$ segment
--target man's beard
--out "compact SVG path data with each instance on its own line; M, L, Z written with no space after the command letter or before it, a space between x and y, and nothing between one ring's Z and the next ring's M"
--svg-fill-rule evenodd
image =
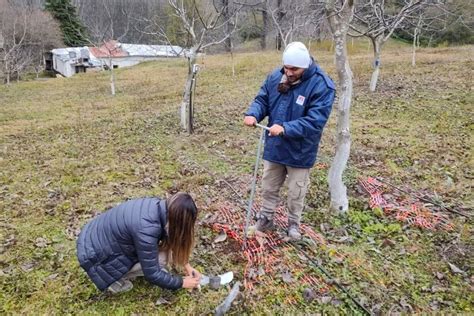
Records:
M290 87L299 84L301 81L301 77L296 79L295 81L290 81L286 75L284 73L277 88L278 92L282 93L286 93L289 91ZM297 77L292 77L295 78Z

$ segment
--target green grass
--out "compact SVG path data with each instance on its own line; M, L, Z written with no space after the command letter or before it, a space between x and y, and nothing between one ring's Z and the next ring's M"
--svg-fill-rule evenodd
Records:
M196 134L189 136L182 132L178 123L178 109L187 71L183 60L152 62L117 71L117 95L111 98L107 73L85 73L70 78L23 82L0 87L0 309L3 313L117 314L209 314L227 296L227 289L171 293L149 285L143 280L137 281L131 292L116 296L101 295L79 267L75 255L75 232L94 215L128 198L154 195L162 197L177 190L187 190L195 196L203 218L222 202L236 200L232 190L223 183L224 179L245 197L253 168L259 131L242 127L242 115L267 74L281 62L280 52L268 51L262 53L240 53L235 55L236 76L232 77L230 55L203 56L198 61L203 67L197 78L196 113ZM327 169L313 169L304 220L328 239L326 247L313 247L310 251L333 276L346 284L350 292L375 312L468 313L473 311L472 278L472 222L453 216L456 227L452 232L432 232L407 226L368 208L368 198L357 189L357 178L367 176L383 176L392 183L438 196L446 205L472 207L472 121L472 47L420 49L416 67L411 67L410 47L394 41L384 48L378 92L370 93L367 87L370 76L371 52L364 40L349 44L355 87L351 113L352 151L345 177L350 192L350 212L342 216L328 213ZM274 281L244 294L232 311L236 313L357 313L361 311L332 286L329 293L333 303L303 302L301 286L284 284L276 275ZM232 270L242 282L244 261L230 240L214 247L210 244L217 233L200 224L192 263L209 274ZM313 42L310 49L322 66L336 79L331 44ZM319 160L330 164L334 148L336 111L334 111L323 137ZM294 261L294 275L305 273L321 276L319 271L289 251L287 260ZM448 261L466 272L467 276L451 273ZM160 295L173 302L169 305L154 306ZM352 236L352 242L337 242L345 235ZM340 254L345 255L342 263L335 259ZM288 304L289 299L296 299L297 305Z

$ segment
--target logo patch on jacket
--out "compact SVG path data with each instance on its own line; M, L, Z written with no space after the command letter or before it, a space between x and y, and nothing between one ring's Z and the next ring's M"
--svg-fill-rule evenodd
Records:
M305 97L301 95L299 95L296 101L296 104L301 105L303 105L305 100Z

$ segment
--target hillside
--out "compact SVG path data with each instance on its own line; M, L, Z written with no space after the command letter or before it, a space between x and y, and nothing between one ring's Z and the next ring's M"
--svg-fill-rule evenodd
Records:
M196 133L189 137L178 128L178 108L187 71L185 60L143 63L132 68L117 70L117 96L109 96L108 73L85 73L70 78L23 82L0 88L0 313L44 314L143 313L209 314L226 296L229 289L167 292L138 279L133 290L117 296L103 295L93 285L79 266L75 254L75 238L81 226L96 214L129 198L148 196L164 196L177 190L188 191L195 196L200 209L197 245L191 262L210 275L233 270L237 280L243 281L245 261L237 243L229 237L224 242L212 243L219 232L212 229L209 219L224 207L243 213L255 158L259 132L242 126L242 115L268 72L280 64L280 53L269 51L254 53L240 53L235 56L236 77L232 77L231 60L229 55L204 56L198 60L202 68L197 80L196 103ZM231 311L237 313L349 313L362 311L334 285L340 283L371 312L386 314L391 312L444 313L473 312L473 293L472 152L474 47L421 49L417 56L417 66L412 68L410 47L391 43L382 56L382 69L377 92L368 92L371 53L365 42L349 46L355 83L355 94L352 109L352 148L346 178L350 191L351 204L349 214L340 216L328 213L329 199L326 176L334 149L335 110L323 136L317 168L313 168L304 221L326 240L324 244L312 244L306 252L311 260L300 255L296 248L287 247L281 262L288 271L278 270L257 277L253 288L245 290ZM428 208L446 214L452 229L421 229L369 207L369 196L358 182L370 176L383 178L388 184L386 194L398 201L409 191L432 201ZM312 53L325 70L336 80L333 58L329 45L312 43ZM321 287L316 299L308 303L302 296L305 286L301 281L305 275L315 276ZM329 281L314 264L313 258L335 279ZM471 219L446 211L435 204L469 215ZM294 281L289 283L281 279L289 270ZM168 304L154 304L161 296Z

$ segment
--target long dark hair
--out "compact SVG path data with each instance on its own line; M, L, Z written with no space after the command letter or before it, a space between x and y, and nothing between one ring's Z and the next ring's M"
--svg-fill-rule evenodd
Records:
M168 236L162 246L171 256L171 260L173 265L182 267L189 262L189 258L194 245L194 226L197 219L198 210L193 199L189 194L183 192L179 192L168 198L166 202L168 213Z

